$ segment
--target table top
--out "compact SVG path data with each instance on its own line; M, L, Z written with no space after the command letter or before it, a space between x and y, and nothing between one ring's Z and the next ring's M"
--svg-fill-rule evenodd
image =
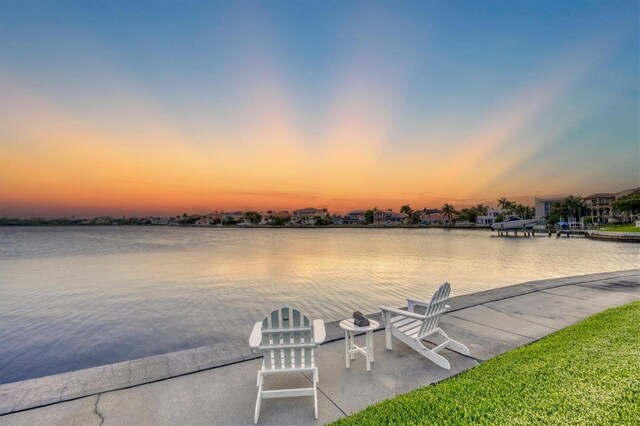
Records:
M346 331L363 332L375 330L379 327L379 323L375 320L369 319L370 324L365 327L361 327L354 325L354 321L352 317L351 319L347 319L343 320L338 324L340 328Z

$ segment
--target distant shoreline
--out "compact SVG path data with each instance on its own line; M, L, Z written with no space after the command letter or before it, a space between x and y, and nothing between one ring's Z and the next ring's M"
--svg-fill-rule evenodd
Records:
M185 225L178 226L162 225L137 225L131 224L115 225L103 224L105 225L95 224L88 224L84 225L78 224L27 224L19 223L17 224L0 224L0 227L5 227L9 228L16 227L73 227L86 228L90 227L103 228L125 227L148 228L194 229L328 229L326 228L335 229L391 229L446 229L469 230L479 230L492 231L491 227L481 226L466 226L444 225L430 225L426 226L410 225L377 226L361 225L335 225L313 226L276 226L266 225L244 226L231 225L215 226L207 226Z

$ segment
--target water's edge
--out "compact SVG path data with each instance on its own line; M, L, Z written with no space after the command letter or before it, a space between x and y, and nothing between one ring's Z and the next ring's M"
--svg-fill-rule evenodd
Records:
M115 390L132 387L258 358L260 355L252 352L248 345L248 336L251 330L247 330L247 339L241 339L143 358L27 380L0 385L0 415L2 415ZM551 288L599 280L638 275L640 269L618 271L533 281L454 297L450 300L451 312L490 302ZM327 335L325 343L344 338L343 331L338 328L339 321L325 323ZM367 316L382 323L379 312Z

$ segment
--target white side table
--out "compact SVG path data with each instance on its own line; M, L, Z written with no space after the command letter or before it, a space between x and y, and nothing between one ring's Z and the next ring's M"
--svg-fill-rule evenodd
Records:
M372 362L374 362L373 332L379 325L379 323L373 320L369 319L370 324L365 327L359 327L354 324L354 319L346 319L340 322L339 327L345 331L345 348L346 368L350 368L350 360L355 359L355 354L360 353L366 357L366 370L370 371ZM355 333L359 333L361 332L365 332L366 347L361 347L357 346L354 341Z

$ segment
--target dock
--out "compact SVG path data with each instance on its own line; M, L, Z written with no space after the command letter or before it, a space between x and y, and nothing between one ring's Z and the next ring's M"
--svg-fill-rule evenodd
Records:
M556 233L556 237L560 238L560 237L564 236L568 238L579 237L587 237L588 233L588 231L584 230L574 229L572 230L558 230Z
M496 236L503 237L526 237L545 236L550 237L552 234L551 230L538 230L531 228L526 228L524 229L501 230L497 230L498 235Z

